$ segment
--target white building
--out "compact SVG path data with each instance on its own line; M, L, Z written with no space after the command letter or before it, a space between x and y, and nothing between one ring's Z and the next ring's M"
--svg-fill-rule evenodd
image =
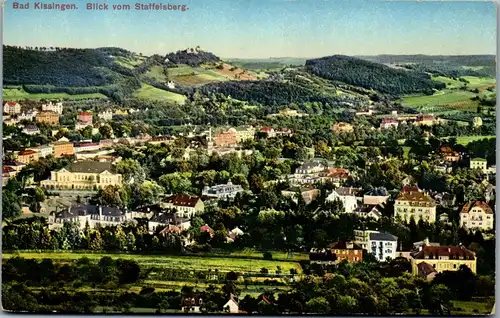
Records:
M33 125L29 125L25 127L24 127L22 131L24 133L28 135L35 135L40 134L40 129L37 127Z
M63 111L63 104L60 102L54 104L51 102L48 103L50 104L42 104L42 111L52 111L57 113L60 115L62 115Z
M305 162L300 166L296 169L295 174L301 175L308 174L313 174L321 172L326 170L329 167L318 161L308 161L306 162Z
M38 112L34 110L26 112L24 112L18 115L18 120L20 121L24 120L33 121L35 117Z
M193 216L204 212L204 203L200 198L196 196L192 196L184 194L180 194L176 195L173 195L166 198L161 202L161 207L164 208L176 209L176 216L179 218L190 218Z
M39 149L39 157L46 157L53 154L53 149L52 145L41 145Z
M487 160L482 158L474 158L470 160L470 169L480 169L484 174L488 173L487 164Z
M492 209L487 203L483 202L468 202L462 209L459 215L460 217L460 226L469 229L474 229L489 230L493 228L494 224L494 214Z
M375 256L378 261L385 261L388 256L392 259L396 258L397 241L397 237L391 234L387 233L370 233L368 237L368 242L369 252Z
M113 112L111 110L107 110L103 112L100 112L97 117L104 121L108 121L113 119Z
M344 212L350 213L356 210L362 203L363 198L360 196L361 192L361 189L356 188L344 187L340 187L332 192L326 199L327 202L333 202L337 200L342 202L344 208Z
M14 101L9 101L4 104L3 113L10 114L12 115L21 113L21 105L18 103Z
M79 206L69 208L63 211L56 213L52 213L49 217L49 223L51 228L57 228L62 227L64 223L68 222L77 223L81 229L84 229L88 222L90 228L109 226L115 226L132 220L132 214L128 212L126 208L123 210L119 208L95 205L77 205Z
M168 81L167 86L167 87L171 89L175 89L175 83L172 81Z
M366 205L359 208L352 212L360 218L371 218L375 220L379 220L382 216L381 212L377 206Z
M74 149L75 153L77 153L89 151L95 151L100 149L101 147L100 143L96 143L88 142L86 143L82 143L76 144L74 145Z
M228 182L227 184L223 184L217 185L210 187L206 186L201 194L205 196L211 196L219 198L217 199L226 198L234 198L238 192L243 192L244 190L241 185L235 185L231 183L233 182Z
M231 313L239 313L239 306L237 302L233 296L231 296L229 300L223 307L224 312Z

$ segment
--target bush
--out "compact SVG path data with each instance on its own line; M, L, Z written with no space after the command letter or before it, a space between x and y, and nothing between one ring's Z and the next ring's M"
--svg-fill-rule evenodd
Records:
M263 255L264 259L267 260L272 260L272 258L273 258L271 253L269 252L264 252Z
M259 271L263 274L268 274L269 272L270 271L266 268L261 268L261 271Z

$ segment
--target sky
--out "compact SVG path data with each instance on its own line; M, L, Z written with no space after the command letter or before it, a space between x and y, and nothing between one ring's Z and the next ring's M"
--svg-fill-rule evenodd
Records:
M78 10L57 11L51 10L34 10L35 1L17 0L21 3L31 2L28 10L13 9L13 0L5 0L3 41L5 45L90 48L114 46L147 55L163 54L199 45L204 50L225 58L314 57L338 54L355 55L403 54L454 55L479 54L496 54L496 5L492 2L428 2L361 0L180 0L170 4L185 4L189 9L185 11L155 11L133 10L135 3L162 3L162 0L96 0L90 3L108 3L109 10L97 11L85 9L86 0L54 0L55 3L74 3L78 5ZM112 10L112 4L131 4L132 10L127 11ZM53 0L42 0L44 4Z

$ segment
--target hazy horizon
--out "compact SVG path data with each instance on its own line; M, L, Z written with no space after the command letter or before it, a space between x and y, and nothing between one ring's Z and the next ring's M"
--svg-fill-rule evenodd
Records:
M426 2L346 0L333 1L321 0L219 0L213 1L187 0L182 3L188 6L188 11L145 11L141 10L119 11L100 11L86 10L78 0L67 0L66 3L78 3L83 7L72 11L17 10L12 8L12 2L5 2L3 44L17 46L48 47L52 46L82 48L118 47L146 55L163 54L198 46L225 59L269 59L290 58L303 59L333 55L365 56L394 55L496 55L496 8L494 2ZM108 5L129 3L133 7L135 2L131 0L109 0Z

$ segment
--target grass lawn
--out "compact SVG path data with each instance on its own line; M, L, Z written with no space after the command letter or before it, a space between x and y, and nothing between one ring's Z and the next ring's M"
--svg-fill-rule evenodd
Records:
M461 301L452 301L453 304L455 308L459 308L462 310L454 310L453 309L452 314L460 315L483 314L490 314L492 310L492 305L486 302Z
M303 272L298 262L286 261L255 259L248 259L229 257L219 257L181 256L159 255L112 254L75 253L67 252L44 252L40 253L32 252L21 252L15 254L3 253L3 258L5 259L17 256L29 259L38 259L49 258L57 262L68 262L85 257L96 261L105 256L109 256L115 258L132 259L136 261L142 266L150 266L190 270L199 270L218 269L222 272L231 271L237 271L245 273L260 272L261 268L266 268L271 272L276 270L279 265L284 273L289 273L290 269L294 268L299 273Z
M135 94L136 98L150 99L163 100L180 104L184 104L186 97L183 95L174 93L157 88L147 84L143 83L141 88Z
M455 137L457 140L457 144L466 145L471 142L474 141L485 139L489 139L497 137L494 135L490 135L488 136L463 136ZM452 137L443 137L443 139L454 138Z
M72 95L65 93L34 93L36 94L29 93L20 87L18 88L3 88L2 93L4 101L9 100L22 100L27 99L31 100L52 99L63 99L78 100L83 99L102 98L106 99L107 97L104 95L99 93L87 94L78 94Z
M441 76L435 76L431 78L433 79L432 80L439 82L445 83L446 84L446 88L457 88L462 86L463 84L464 83L449 77Z
M421 111L427 112L426 107L432 107L427 111L436 111L435 106L446 109L468 111L476 111L478 103L477 101L473 101L469 99L477 95L468 91L457 90L453 91L449 90L444 90L433 95L409 96L403 97L403 106L410 107L410 108L419 107Z
M163 71L163 67L157 65L152 67L151 68L145 75L145 77L151 78L159 82L163 82L167 81L167 77L165 75Z
M467 76L465 76L461 77L469 82L467 85L471 88L480 88L478 89L485 88L483 89L496 85L496 79L494 78L483 77Z

